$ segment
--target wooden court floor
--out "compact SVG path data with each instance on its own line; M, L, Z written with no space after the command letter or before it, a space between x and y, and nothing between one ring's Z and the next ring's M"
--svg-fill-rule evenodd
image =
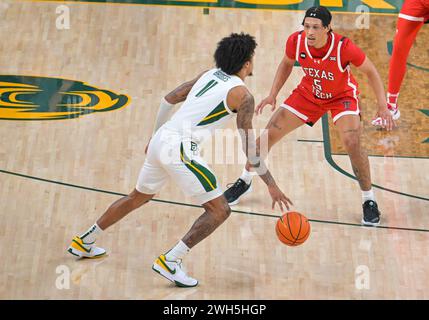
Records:
M396 130L390 133L376 131L369 124L374 112L374 98L363 76L355 72L361 87L366 146L368 150L377 200L382 213L382 225L378 228L361 227L361 196L357 183L346 174L352 172L347 156L343 155L329 120L319 121L313 128L303 127L284 138L271 152L269 166L279 185L294 202L294 210L304 213L311 220L312 232L305 245L292 248L282 245L276 238L274 227L279 211L272 211L268 193L261 181L254 179L254 191L233 208L233 214L215 233L194 248L183 262L189 272L201 282L193 289L178 289L150 270L153 260L180 239L202 211L171 182L149 203L106 231L97 242L109 251L109 257L96 260L76 260L65 251L73 236L86 230L111 203L134 188L139 170L145 159L144 150L151 133L160 98L171 89L213 65L212 57L217 41L230 33L243 31L254 35L258 42L254 74L246 83L258 102L268 93L288 35L299 28L303 12L211 9L207 16L201 8L70 3L70 29L58 30L55 24L59 2L6 2L0 4L2 18L0 50L4 62L2 74L6 76L28 76L70 79L129 98L128 103L109 112L97 112L63 120L0 120L0 299L429 299L429 154L424 139L429 138L427 113L419 110L429 109L428 72L410 67L404 84L401 119ZM370 30L355 30L350 27L355 15L335 14L334 30L350 37L367 52L386 81L389 56L386 45L394 36L396 16L371 16ZM241 174L242 164L213 161L212 168L223 188ZM429 30L424 26L408 61L427 69ZM279 95L279 100L285 99L303 75L296 67L288 83ZM267 110L253 121L257 129L263 128L272 114ZM98 99L108 97L97 92Z

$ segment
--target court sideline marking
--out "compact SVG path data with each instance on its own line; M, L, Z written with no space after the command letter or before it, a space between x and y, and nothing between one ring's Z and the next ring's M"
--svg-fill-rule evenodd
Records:
M328 117L325 113L322 118L322 129L323 133L324 151L325 158L328 163L336 170L346 176L352 179L357 181L357 178L343 169L334 161L332 156L331 149L329 130ZM390 189L376 184L372 184L373 187L376 188L393 193L425 201L429 201L429 199L421 196L414 195Z
M59 185L91 191L114 195L121 196L126 196L126 194L111 191L88 187L47 179L31 176L9 171L4 170L0 169L0 173L2 173L20 177ZM429 229L410 228L387 226L377 226L373 227L369 226L364 226L360 224L336 221L324 220L308 219L309 221L317 223L332 224L348 226L366 228L373 228L393 230L398 230L416 232L424 232L429 233ZM248 211L236 210L232 209L231 211L235 213L251 215L264 217L275 218L279 218L278 215L267 214ZM157 199L153 198L151 201L163 203L172 204L189 207L202 208L202 206L191 204L179 202Z

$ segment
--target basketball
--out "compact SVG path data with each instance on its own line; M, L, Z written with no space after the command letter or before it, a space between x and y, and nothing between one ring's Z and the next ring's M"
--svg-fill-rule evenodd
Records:
M289 246L296 246L300 245L305 242L308 238L311 230L310 224L307 218L303 215L297 212L287 212L278 219L276 225L276 233L279 240L283 243Z

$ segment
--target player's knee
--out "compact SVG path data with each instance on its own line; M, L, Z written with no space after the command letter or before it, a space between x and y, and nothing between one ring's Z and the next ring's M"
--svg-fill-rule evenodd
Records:
M226 203L224 207L224 213L225 221L231 214L231 209L228 203Z
M146 195L135 190L130 194L128 196L130 202L131 200L133 208L137 208L148 202L150 200L147 195Z
M349 152L352 151L358 150L360 147L360 139L359 135L347 135L343 140L344 146Z
M215 211L216 219L220 221L218 222L222 222L224 221L229 217L231 213L231 209L227 202L225 200L225 203L218 207Z
M203 206L208 213L214 218L219 224L226 220L230 215L231 213L231 209L227 201L222 197L220 197L216 199L207 203L203 204Z

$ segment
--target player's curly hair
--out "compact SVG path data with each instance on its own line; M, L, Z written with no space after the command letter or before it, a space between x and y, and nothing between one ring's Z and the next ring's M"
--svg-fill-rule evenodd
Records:
M254 37L248 34L240 33L241 34L233 33L229 36L224 38L217 44L217 48L214 55L216 66L226 73L231 75L235 74L241 70L244 64L248 61L250 61L254 53L257 44Z

